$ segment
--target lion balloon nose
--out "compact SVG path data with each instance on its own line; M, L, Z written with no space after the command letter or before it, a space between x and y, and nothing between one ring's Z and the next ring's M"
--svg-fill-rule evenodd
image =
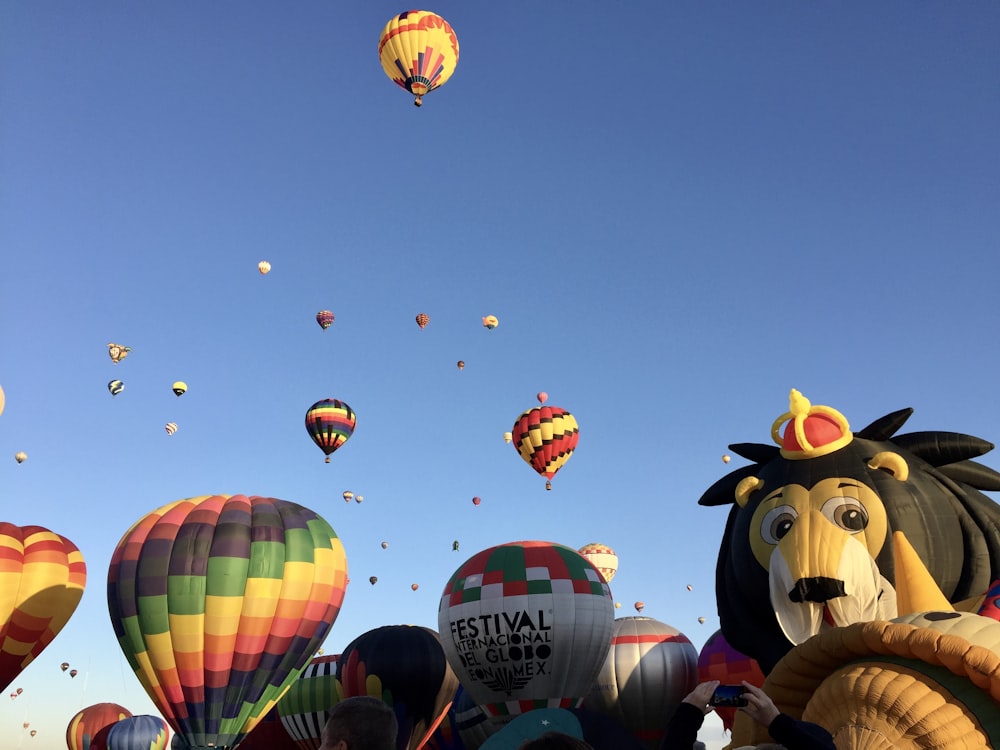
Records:
M841 580L822 576L820 577L800 578L795 582L794 586L789 592L789 597L792 602L800 603L805 601L821 603L840 597L846 596L845 583Z

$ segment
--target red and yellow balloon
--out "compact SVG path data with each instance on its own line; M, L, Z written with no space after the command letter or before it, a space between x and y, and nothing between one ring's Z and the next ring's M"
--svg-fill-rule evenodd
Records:
M379 56L384 72L396 84L415 96L414 104L419 107L422 103L422 96L446 83L454 72L459 58L459 44L455 32L447 21L435 13L421 10L411 10L400 14L389 21L382 31L379 42Z

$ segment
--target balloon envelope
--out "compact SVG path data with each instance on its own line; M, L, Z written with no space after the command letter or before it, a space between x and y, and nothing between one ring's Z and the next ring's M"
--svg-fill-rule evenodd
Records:
M605 713L617 719L649 750L656 750L662 741L667 724L677 706L698 683L697 650L686 636L671 626L648 617L627 617L616 620L611 649L584 703L587 708Z
M618 557L610 547L599 543L591 543L579 548L579 553L589 560L598 570L604 577L605 581L610 583L617 571L618 567Z
M271 269L271 265L267 260L263 260L259 262L258 267L259 272L263 275L266 275Z
M67 728L66 740L69 750L90 750L96 739L97 734L123 719L131 717L131 712L117 703L105 702L86 707L73 716ZM106 731L103 736L108 736Z
M72 615L81 599L86 581L86 565L82 555L74 544L66 538L40 526L19 526L0 521L0 663L0 689L7 687L57 635ZM19 687L15 695L23 692Z
M522 459L534 468L536 472L550 480L569 459L577 446L579 435L579 428L575 418L567 411L558 407L540 406L528 410L522 413L515 422L512 432L514 445Z
M583 701L610 648L614 617L609 587L595 567L574 549L544 541L519 541L496 546L481 551L461 565L447 583L440 602L438 618L445 654L466 690L490 715L508 717L536 708L575 708Z
M159 716L145 715L138 715L125 718L111 725L108 730L105 745L106 750L166 750L170 734L167 723Z
M382 626L362 634L344 649L337 666L337 680L342 697L368 695L381 699L392 707L399 725L397 750L415 750L421 747L434 731L449 709L458 685L458 678L446 659L438 634L428 628L406 625Z
M382 31L379 41L379 56L384 71L391 80L414 95L416 105L420 106L423 95L445 83L454 72L459 56L459 46L456 34L446 20L430 11L410 10L390 19Z
M173 502L149 513L134 524L115 548L108 575L108 607L119 643L145 690L178 735L192 748L231 747L255 726L296 678L323 641L341 608L348 573L343 545L330 525L314 512L293 502L271 498L236 495L196 497Z
M121 393L124 389L124 383L120 380L113 380L108 383L108 389L112 396L116 396Z
M171 388L175 395L179 397L186 393L187 389L187 384L182 381L177 381L172 384Z
M348 404L336 399L323 399L313 404L306 413L305 422L306 429L314 442L326 455L326 462L329 463L331 454L347 441L353 433L356 423L356 415Z
M422 329L426 328L429 322L429 316L425 313L420 313L415 318L417 325Z
M327 712L344 697L338 693L336 674L339 655L314 657L297 680L293 683L279 701L276 707L278 716L285 732L301 750L319 750L321 742L321 734L327 718Z
M763 687L765 677L759 665L755 660L736 650L727 642L721 630L717 631L709 637L700 650L697 661L699 682L718 680L723 684L739 684L745 680L758 687ZM721 719L726 730L732 730L737 708L719 706L713 709Z
M316 314L316 318L317 322L324 331L331 326L335 319L334 314L328 310L322 310Z

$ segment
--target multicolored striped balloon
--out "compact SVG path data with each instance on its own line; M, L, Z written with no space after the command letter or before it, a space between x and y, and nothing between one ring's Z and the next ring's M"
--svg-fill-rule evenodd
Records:
M326 310L321 310L316 315L317 322L323 330L327 329L334 323L335 317L332 311Z
M381 33L379 43L379 57L384 71L391 80L415 96L414 105L421 106L422 96L444 84L454 72L459 56L459 44L455 32L445 19L429 11L410 10L390 19Z
M166 750L170 734L167 723L160 717L151 715L138 715L122 719L111 725L108 730L105 745L106 750Z
M520 456L540 474L550 480L570 458L578 444L579 428L576 419L567 411L559 407L539 406L528 410L522 413L515 422L512 432L514 445ZM546 482L546 488L551 490L551 482Z
M68 750L90 750L98 743L103 746L111 726L124 719L131 717L132 713L127 709L115 703L105 702L86 707L73 716L67 727L66 739ZM99 739L98 733L102 735Z
M330 463L330 455L348 440L353 433L356 423L356 415L349 405L337 399L324 399L312 405L306 413L305 426L311 438L326 455L325 463Z
M492 716L507 717L537 708L574 708L579 706L597 675L610 648L615 612L608 584L588 560L569 547L544 541L524 541L505 544L480 551L458 568L445 587L439 606L438 621L445 653L466 691Z
M119 643L144 688L169 724L191 749L233 747L255 726L296 679L329 632L339 612L347 581L346 557L341 541L327 522L315 512L295 503L274 498L218 495L191 498L170 503L144 516L124 535L114 552L108 574L108 607Z
M629 730L648 750L657 750L662 742L667 724L680 702L698 684L697 649L684 634L671 626L649 617L626 617L615 620L611 649L584 703L587 708L613 717Z
M328 711L344 697L337 690L336 672L339 655L315 657L276 705L277 711L286 732L301 750L319 750L321 743L321 734L326 721Z
M40 526L18 526L0 521L0 689L7 687L51 642L73 614L82 596L86 581L86 564L78 548L66 538Z

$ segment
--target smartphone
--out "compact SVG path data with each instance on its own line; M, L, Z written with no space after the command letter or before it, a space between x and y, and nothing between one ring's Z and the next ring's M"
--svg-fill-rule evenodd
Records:
M708 704L714 707L741 707L747 705L747 701L744 696L745 688L741 685L720 685L715 690Z

